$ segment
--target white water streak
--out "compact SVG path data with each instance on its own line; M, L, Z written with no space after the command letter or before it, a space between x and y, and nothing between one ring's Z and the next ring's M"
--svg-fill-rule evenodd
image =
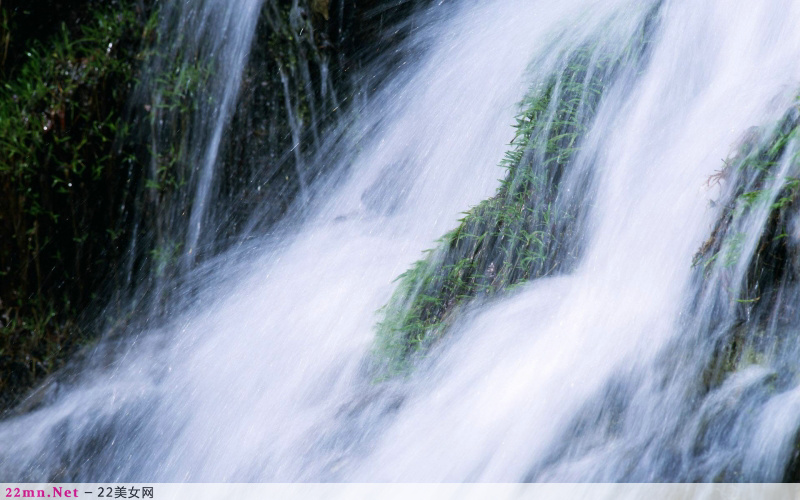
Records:
M209 104L210 112L207 118L209 130L207 143L201 158L202 164L197 166L199 173L191 208L186 246L188 259L192 262L196 254L197 246L208 215L217 160L223 133L229 121L240 90L244 67L249 53L263 0L210 0L204 3L205 12L201 15L208 17L222 17L215 20L218 32L214 33L213 48L207 56L219 62L215 77L210 84L214 87L213 94L218 101ZM198 39L198 45L204 42Z

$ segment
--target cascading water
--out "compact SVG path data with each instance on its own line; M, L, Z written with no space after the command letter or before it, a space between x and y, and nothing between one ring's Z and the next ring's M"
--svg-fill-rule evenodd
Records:
M209 247L218 221L226 214L214 214L212 208L219 181L215 174L224 133L233 113L263 0L245 0L229 1L206 0L197 2L166 2L161 10L158 39L148 51L149 57L135 102L146 110L149 129L149 153L150 163L144 188L142 212L144 238L135 230L129 260L130 267L143 258L155 261L154 266L143 270L147 278L155 277L155 297L164 295L166 268L173 265L185 271L193 266L201 247Z
M374 480L447 481L781 480L790 464L798 426L798 386L791 367L799 344L759 350L753 361L712 376L708 367L741 307L757 299L740 293L771 212L797 173L796 145L790 137L771 148L780 121L792 120L800 81L800 5L792 1L590 1L547 2L466 0L430 8L435 20L414 36L430 45L425 58L386 81L332 154L343 158L338 181L317 187L322 194L299 228L288 224L258 245L258 255L224 254L197 273L205 289L194 307L162 330L130 334L128 345L110 359L90 356L73 380L61 382L43 406L0 423L0 476L3 480L146 481ZM582 206L572 236L581 243L554 247L550 258L575 260L555 275L544 271L512 291L465 302L438 339L407 362L405 375L386 375L374 346L376 310L391 300L394 280L438 237L456 226L460 212L493 195L500 175L495 167L513 133L510 125L527 86L535 97L550 88L541 131L558 130L559 102L577 80L552 75L582 75L580 82L591 82L603 60L616 61L602 78L602 95L589 106L589 84L573 108L581 147L563 158L553 207ZM774 155L768 175L731 167L715 175L733 153L751 128L761 131L745 141ZM771 320L766 336L796 328L796 314L786 306L797 294L785 283L780 286L781 321ZM753 192L757 183L762 200L734 210L727 226L712 228L740 191ZM520 165L547 165L549 156L535 149L552 143L530 140ZM723 240L716 255L699 269L696 264L712 232ZM578 52L588 54L581 72L570 69Z

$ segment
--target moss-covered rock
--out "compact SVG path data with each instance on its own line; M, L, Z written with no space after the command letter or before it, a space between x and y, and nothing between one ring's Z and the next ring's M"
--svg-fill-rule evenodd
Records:
M800 106L796 101L774 125L748 130L732 155L708 182L722 186L719 217L709 238L698 251L694 261L701 285L697 303L702 305L703 332L714 345L704 362L700 391L701 396L712 394L744 371L756 367L769 373L766 397L777 395L794 387L800 377L800 366L797 362L800 344L800 308L800 235L798 226L800 185ZM800 477L800 443L788 458L784 475L784 480L795 481ZM734 463L720 480L739 480L737 467Z
M636 71L644 58L659 6L648 14L645 22L624 51L614 51L598 42L589 42L562 56L561 69L542 84L533 88L521 104L522 113L517 117L516 134L501 165L507 172L496 194L468 211L458 227L439 240L439 246L399 277L397 289L390 301L380 312L384 319L378 324L376 354L390 374L402 371L413 354L435 342L452 322L461 307L477 299L486 299L526 281L572 270L581 252L584 218L591 194L591 168L579 168L575 165L586 134L592 124L605 92L622 71ZM567 193L561 188L569 176L572 192Z
M800 107L794 105L775 126L749 130L733 155L708 182L725 184L721 212L710 237L699 250L693 263L703 276L703 291L716 293L711 330L717 325L726 325L727 333L722 334L706 375L706 382L711 390L731 373L761 359L781 341L785 332L776 337L776 332L797 319L787 299L794 296L800 273L800 242L795 225L798 209L797 201L800 194L800 180L796 176L800 171L796 148L800 137Z

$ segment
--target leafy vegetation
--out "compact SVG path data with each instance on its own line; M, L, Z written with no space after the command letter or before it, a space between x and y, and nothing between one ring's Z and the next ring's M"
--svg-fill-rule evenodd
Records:
M2 67L6 78L0 87L0 393L9 398L13 391L28 387L36 378L55 369L68 352L87 338L79 326L80 311L92 301L92 294L114 271L113 265L126 244L124 201L129 190L129 172L137 158L124 142L130 128L123 115L138 66L140 41L148 36L146 13L129 6L95 10L77 26L63 23L48 40L31 40L26 46L14 45L25 54L16 58L15 65ZM1 9L0 49L8 46L15 36L13 20L9 12Z
M201 43L183 43L208 27L199 16L182 17L180 5L146 0L52 0L0 5L0 232L0 408L12 404L15 397L61 364L70 352L105 328L97 323L130 320L132 308L148 307L156 315L186 260L186 220L194 193L192 177L208 133L203 124L212 119L217 61L208 49L212 37L201 37ZM255 207L260 208L256 231L266 230L286 213L301 188L335 161L315 156L318 139L331 130L363 86L354 71L373 56L405 57L397 45L414 27L413 20L386 34L386 26L409 19L415 7L430 0L405 1L378 12L350 2L333 8L328 0L302 0L289 6L284 2L267 2L262 9L240 95L229 128L249 133L223 135L213 195L217 204L228 209L207 226L215 228L198 246L206 257L220 251L248 225Z

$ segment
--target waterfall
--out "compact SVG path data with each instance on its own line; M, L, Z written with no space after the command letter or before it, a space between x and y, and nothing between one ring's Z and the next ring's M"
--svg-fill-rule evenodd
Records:
M40 390L36 400L0 423L0 478L4 481L714 481L780 481L794 469L800 398L797 363L798 287L771 265L778 282L765 291L765 274L753 272L765 258L765 240L797 242L796 218L783 211L787 232L765 238L798 186L797 99L800 82L800 4L791 0L646 0L463 0L435 3L422 13L424 20L405 44L426 48L399 64L391 57L376 60L364 71L382 75L380 86L331 137L320 137L318 158L337 159L331 174L318 180L301 217L285 219L274 231L205 261L187 276L198 293L191 306L162 326L102 342ZM456 229L477 230L468 263L480 262L470 289L427 315L416 339L400 323L382 345L379 332L393 314L409 314L420 297L435 297L433 272L461 272L455 259L467 258ZM213 97L211 127L203 136L187 248L197 245L207 212L214 157L238 79L204 90ZM506 215L472 223L495 206L530 212L542 243L532 262L510 258L519 249L507 242L523 228ZM224 2L225 29L237 34L232 64L243 64L257 1ZM499 287L510 261L523 266ZM405 342L417 342L399 354L386 350ZM563 110L569 111L569 128L562 129Z
M194 266L199 254L209 254L220 224L228 214L214 207L220 183L220 150L239 95L244 72L263 0L240 0L234 1L204 0L196 2L164 2L160 7L156 40L149 41L142 76L137 85L133 104L139 113L144 110L143 124L138 134L146 137L149 162L142 189L135 206L137 227L133 234L128 260L128 287L140 281L149 281L154 305L160 306L169 295L170 280L183 274Z

